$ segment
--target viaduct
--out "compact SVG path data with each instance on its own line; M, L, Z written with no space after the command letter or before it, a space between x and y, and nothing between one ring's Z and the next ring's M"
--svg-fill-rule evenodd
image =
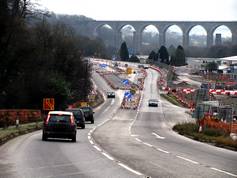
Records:
M165 45L166 43L165 39L166 39L165 35L168 28L174 25L177 25L182 31L183 35L182 44L185 49L189 46L189 33L192 29L194 27L198 25L202 26L206 31L207 36L206 38L207 42L206 40L207 47L209 47L213 45L213 34L215 30L219 27L223 25L229 28L232 34L232 44L237 44L237 21L212 21L214 22L208 21L88 21L87 24L89 31L87 32L91 34L96 37L98 28L99 28L105 25L109 25L112 28L113 32L113 40L112 44L114 44L114 47L119 48L121 44L122 40L121 31L122 28L127 25L131 25L135 30L133 37L133 48L135 52L139 52L141 48L142 38L142 33L145 28L150 25L152 25L156 27L159 32L159 45Z

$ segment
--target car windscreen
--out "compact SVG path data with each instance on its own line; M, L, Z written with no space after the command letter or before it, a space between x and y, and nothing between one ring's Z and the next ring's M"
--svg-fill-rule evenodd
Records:
M70 122L70 115L65 115L51 114L49 120L49 122L61 122L65 123Z

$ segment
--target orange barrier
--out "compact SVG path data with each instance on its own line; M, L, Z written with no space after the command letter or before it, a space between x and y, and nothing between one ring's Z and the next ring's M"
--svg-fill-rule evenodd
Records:
M19 123L21 124L26 123L33 122L41 120L41 114L42 114L40 110L21 109L20 109L4 109L0 110L0 127L8 126L10 125L14 125L16 124L16 120L19 119Z
M199 125L203 127L207 126L208 127L213 128L220 129L227 133L237 133L237 123L226 123L217 119L215 119L211 116L209 115L205 115L204 118L199 121Z

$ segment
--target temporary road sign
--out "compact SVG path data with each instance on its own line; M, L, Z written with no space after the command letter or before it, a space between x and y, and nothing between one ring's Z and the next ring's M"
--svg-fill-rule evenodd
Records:
M43 98L43 110L48 110L46 111L54 110L55 106L55 102L54 98Z

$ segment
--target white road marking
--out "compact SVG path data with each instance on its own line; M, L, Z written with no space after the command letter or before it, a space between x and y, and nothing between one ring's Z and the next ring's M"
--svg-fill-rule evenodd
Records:
M160 136L156 133L154 132L151 134L157 137L155 138L161 139L165 139L165 137Z
M102 151L98 146L94 145L93 147L100 152Z
M93 145L95 143L91 140L88 141Z
M139 172L134 170L127 166L121 163L119 163L117 164L124 168L131 172L132 172L140 176L144 175L143 174Z
M135 138L138 142L142 142L139 138Z
M91 136L89 135L88 134L88 139L91 140Z
M113 105L115 101L114 99L112 100L110 105Z
M236 177L237 177L237 175L232 173L230 173L226 171L221 170L213 167L211 167L211 169L219 172L224 173L231 176Z
M159 148L156 148L157 150L164 153L169 154L169 152Z
M130 136L134 137L138 137L140 135L133 134Z
M180 156L175 156L186 161L190 162L194 164L199 164L199 163L190 159Z
M113 161L115 159L106 153L102 153L104 156Z
M154 146L148 143L144 142L142 143L150 147L152 147Z

